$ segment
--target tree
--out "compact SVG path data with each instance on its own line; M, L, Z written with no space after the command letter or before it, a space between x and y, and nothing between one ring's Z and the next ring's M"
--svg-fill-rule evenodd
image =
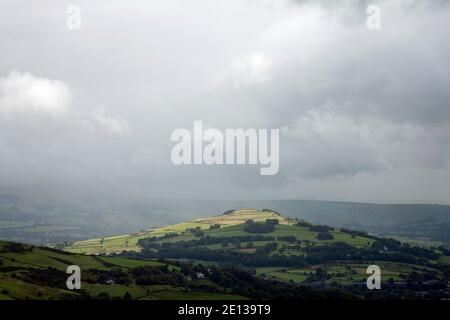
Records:
M317 238L320 240L330 240L334 239L334 237L330 232L326 231L327 232L320 232L317 234Z
M312 226L312 224L306 221L302 220L301 220L297 222L296 226L301 227L308 227L308 228Z
M97 297L101 300L109 300L109 298L110 298L108 293L106 292L102 292L98 294Z
M277 219L266 219L266 224L271 224L275 225L279 224L279 220Z
M333 228L325 225L314 225L309 227L310 231L321 232L326 232L332 230L333 230Z
M131 294L127 291L124 295L123 298L123 300L132 300Z
M275 229L275 225L271 223L262 223L248 222L244 227L244 231L251 233L269 233L274 231Z
M279 241L283 241L292 243L297 241L297 238L294 236L280 236L277 238Z
M316 269L314 274L310 277L310 280L315 281L323 281L328 279L328 275L326 270L322 267L320 267Z

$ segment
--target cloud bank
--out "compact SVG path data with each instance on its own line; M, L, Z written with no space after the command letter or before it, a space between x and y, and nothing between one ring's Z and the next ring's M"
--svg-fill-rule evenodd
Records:
M450 8L446 1L403 0L363 1L251 1L231 0L218 2L169 0L144 4L134 0L125 6L119 1L98 2L80 1L82 28L76 32L66 28L66 6L43 1L18 10L23 1L5 1L0 20L0 53L0 174L1 188L19 188L66 189L73 193L119 193L133 196L243 199L312 198L363 201L447 201L450 197L450 46L446 40L450 31ZM174 167L170 160L170 133L177 128L191 128L195 119L217 128L280 128L280 173L272 177L260 177L256 166L210 166ZM366 28L366 8L371 2L381 6L382 30L372 31Z

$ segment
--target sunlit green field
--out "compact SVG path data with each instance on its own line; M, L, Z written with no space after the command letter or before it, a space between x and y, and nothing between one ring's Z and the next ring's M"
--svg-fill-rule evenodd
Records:
M317 239L317 232L311 231L305 227L298 227L294 225L285 225L281 224L276 226L275 231L265 234L277 238L281 236L293 236L297 238L297 240L314 242L319 243L324 243L342 241L346 242L349 244L359 247L370 245L374 240L357 236L353 238L351 235L338 231L331 231L334 237L334 240L321 240ZM249 235L249 233L245 232L243 225L237 225L235 226L207 231L207 234L213 237L228 237Z
M359 282L366 281L368 276L367 271L368 264L343 262L341 263L332 263L303 268L284 268L274 267L256 268L257 275L282 281L286 281L298 283L307 283L308 276L314 274L318 268L324 268L330 277L325 282L330 285L334 283L339 284L352 284ZM391 279L395 281L401 281L409 274L414 271L419 272L434 270L426 267L418 267L413 265L391 262L376 261L372 263L379 266L381 270L381 281L385 282ZM442 272L435 270L435 271L442 276Z
M137 243L140 239L150 237L158 237L170 233L181 233L190 228L195 228L199 227L204 230L209 229L211 225L217 224L223 227L226 227L241 224L250 219L256 222L262 222L268 219L278 219L280 224L292 224L292 221L273 212L260 211L252 209L244 209L236 211L229 215L224 215L195 219L180 223L162 227L154 228L144 231L132 234L120 235L74 242L66 246L64 250L75 253L94 254L101 254L120 253L123 251L141 251ZM168 242L172 241L187 240L193 239L192 235L180 235L181 238L163 240Z
M65 255L56 253L43 249L35 248L32 254L25 254L19 255L12 253L0 253L0 258L2 258L3 266L8 267L26 267L43 268L52 267L61 270L65 270L68 265L77 265L83 268L90 269L88 268L108 269L102 262L101 260L93 256L73 255Z
M250 220L257 222L263 222L269 219L276 219L280 222L276 227L275 231L265 234L277 238L281 236L294 236L297 240L320 244L332 242L342 241L357 247L363 247L371 244L374 240L358 236L353 237L346 233L341 232L337 230L330 232L334 235L334 240L321 240L317 239L317 232L311 231L306 227L298 227L294 225L295 221L289 219L272 212L254 210L252 209L244 209L235 211L231 214L195 219L185 222L162 227L154 228L147 231L125 235L121 235L75 242L65 247L65 251L88 254L101 254L120 253L124 251L141 251L137 243L139 239L151 237L160 237L170 233L175 233L179 235L158 241L159 243L170 242L187 241L196 239L192 233L186 232L187 229L199 228L204 230L205 234L212 237L229 237L250 235L243 230L245 221ZM258 247L263 246L266 242L255 242L252 247ZM214 244L207 247L211 249L218 249L221 245ZM209 229L213 225L221 225L220 229ZM291 252L295 256L299 252ZM278 244L284 244L281 242L277 241ZM243 243L244 246L248 244Z
M141 266L160 266L167 265L170 272L180 272L180 267L169 262L163 263L158 261L120 257L112 257L74 254L65 252L60 252L47 248L33 247L31 251L17 253L4 251L5 242L0 241L0 300L21 299L44 299L49 300L80 296L80 292L65 289L64 285L60 288L43 286L24 281L14 275L32 269L43 269L54 268L65 272L68 265L77 265L84 271L94 269L109 271L114 270L125 270ZM189 291L185 288L181 288L168 285L151 285L143 286L132 283L128 285L114 284L93 284L82 280L82 289L94 297L123 298L127 292L133 299L184 299L188 300L197 299L244 299L244 297L225 293L212 293ZM205 284L209 284L209 280L204 280Z
M11 300L20 299L20 300L37 298L42 299L50 300L55 299L60 299L64 295L78 295L72 291L62 289L46 287L36 285L21 281L17 279L13 279L7 276L2 274L0 277L0 292L7 292L7 294L2 294L4 297L0 296L0 300L6 299Z

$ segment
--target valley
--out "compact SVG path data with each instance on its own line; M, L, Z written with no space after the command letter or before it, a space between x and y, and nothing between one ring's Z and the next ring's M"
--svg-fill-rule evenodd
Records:
M445 299L450 297L450 250L442 246L418 246L391 238L375 236L366 232L315 224L299 219L286 217L273 209L246 209L230 210L214 216L192 219L178 223L127 234L64 243L52 248L0 241L0 299L161 299L165 300L188 299L330 299ZM73 291L65 288L66 268L70 265L78 265L82 271L82 289ZM368 265L380 266L382 290L368 290L366 286Z

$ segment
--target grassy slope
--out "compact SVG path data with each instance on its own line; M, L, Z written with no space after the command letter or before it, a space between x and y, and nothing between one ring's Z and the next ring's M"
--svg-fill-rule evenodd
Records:
M279 219L279 224L273 233L267 234L275 237L284 236L295 236L299 240L308 240L312 242L322 243L326 242L316 239L316 232L309 231L307 228L295 227L294 221L272 212L261 211L250 209L235 210L232 214L195 219L172 225L149 229L148 231L124 235L120 235L74 242L65 247L64 250L75 253L92 254L102 254L119 253L123 251L139 251L140 249L137 243L139 239L150 237L159 237L169 233L178 233L179 236L163 240L159 242L189 241L196 238L192 234L184 232L188 229L199 227L204 230L207 235L219 237L226 237L248 235L243 229L243 223L250 219L257 222L261 222L267 219ZM359 247L370 244L373 240L360 237L353 238L349 235L338 231L333 231L334 241L344 241L348 243ZM210 226L217 224L221 225L220 229L209 230ZM218 247L213 245L211 248Z
M324 265L319 265L311 267L301 268L291 268L291 269L275 267L271 267L257 268L257 273L258 275L282 281L290 281L298 283L303 283L311 273L314 273L317 268L321 267L326 269L327 273L331 275L331 279L327 280L328 285L335 282L339 284L351 284L357 282L365 282L368 276L366 272L368 265L360 263L343 262L341 263L337 262ZM406 276L414 271L419 272L434 270L428 267L416 266L403 263L380 261L376 261L372 263L378 265L382 271L381 278L382 282L388 281L391 277L394 281L402 280L402 276ZM442 272L438 270L435 270L439 275L443 276Z
M189 228L194 228L199 227L202 229L209 229L210 225L218 224L223 227L227 227L241 224L250 219L257 221L264 221L267 219L278 219L281 224L286 225L294 223L286 218L272 212L266 212L249 209L243 209L236 211L229 215L223 215L204 218L193 219L185 222L157 228L152 228L146 231L137 233L100 238L81 241L77 241L65 247L64 250L77 253L91 254L110 253L119 253L124 250L129 251L139 251L140 249L137 243L139 239L150 237L155 237L162 236L168 233L180 233ZM176 239L176 241L181 240L189 240L194 238L188 235L183 238Z
M60 299L65 295L79 295L76 291L62 289L42 286L37 285L13 278L13 273L19 273L26 268L43 269L52 267L62 271L66 270L68 265L74 264L79 266L83 270L87 270L93 268L108 270L119 267L126 269L139 266L151 265L152 266L164 264L158 261L148 260L132 259L120 257L101 257L76 254L71 254L64 252L58 252L44 248L34 247L32 252L20 253L1 252L6 242L0 241L0 300L19 299ZM200 292L187 292L182 288L178 288L170 286L153 285L144 287L132 284L128 286L122 285L111 285L82 283L82 289L86 290L90 295L96 296L100 293L104 292L108 293L110 297L123 297L126 292L130 293L133 299L230 299L244 299L244 297L225 294L213 294L211 295ZM176 270L180 269L176 266L169 265L169 269ZM10 267L14 267L18 270L9 270Z
M305 227L300 227L290 224L280 224L282 225L277 225L275 231L263 235L272 236L276 238L283 236L295 236L299 240L306 240L320 244L339 241L343 241L355 246L359 247L371 244L374 240L357 236L353 238L348 234L338 231L331 231L334 237L334 240L317 240L317 232L311 231ZM212 230L208 230L205 234L215 237L223 237L242 236L251 234L244 231L244 225L240 224L235 226ZM176 241L178 238L171 238L172 241Z

